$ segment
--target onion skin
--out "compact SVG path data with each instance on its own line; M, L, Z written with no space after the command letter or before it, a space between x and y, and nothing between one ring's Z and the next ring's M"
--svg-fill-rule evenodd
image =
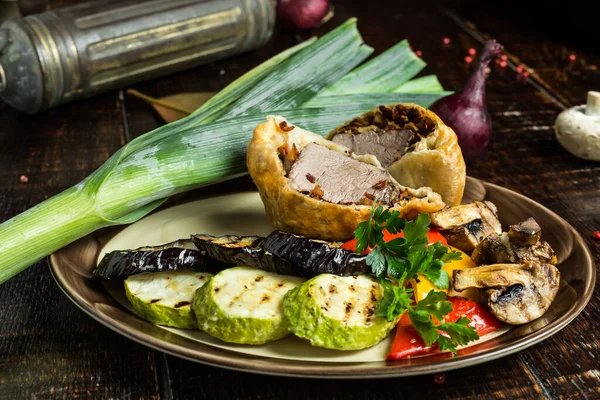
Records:
M291 30L299 32L315 28L321 25L329 14L331 8L328 0L278 0L277 5L277 18L282 27Z
M476 68L464 87L460 90L450 95L439 99L428 108L439 116L445 124L451 127L457 135L459 144L466 161L472 161L482 157L489 143L493 133L491 120L487 109L485 87L485 70L489 63L503 50L503 46L493 40L488 40L485 45Z

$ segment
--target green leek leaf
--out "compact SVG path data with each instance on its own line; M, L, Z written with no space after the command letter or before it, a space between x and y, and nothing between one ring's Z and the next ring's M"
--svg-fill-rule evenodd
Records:
M325 96L340 94L379 92L391 92L398 88L404 83L408 81L420 72L427 64L411 50L407 40L403 40L371 60L364 64L345 76L337 82L319 94Z
M399 87L392 91L398 93L430 93L443 92L444 90L441 84L438 79L436 75L428 75L413 79L403 84Z
M368 93L341 95L321 96L316 96L301 106L304 108L319 107L332 107L343 103L370 105L370 109L384 104L405 103L414 103L422 106L426 108L430 106L433 102L452 92L440 92L436 93Z

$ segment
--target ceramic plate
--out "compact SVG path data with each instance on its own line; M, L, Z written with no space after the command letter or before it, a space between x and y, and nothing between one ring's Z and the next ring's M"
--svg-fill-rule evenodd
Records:
M115 331L150 347L187 359L217 366L252 372L280 375L328 378L368 378L402 376L439 372L473 365L510 354L532 345L559 331L578 315L590 299L595 283L595 272L590 251L578 233L564 220L543 206L519 194L501 187L468 178L463 202L478 200L490 200L498 207L500 220L505 230L510 225L532 215L542 226L542 238L550 243L558 255L561 283L557 297L550 308L541 318L525 325L503 329L459 350L455 358L449 352L389 362L384 361L393 335L371 348L359 351L343 352L312 347L308 342L292 337L260 346L232 345L211 337L203 332L157 326L136 316L125 297L121 281L95 281L90 279L91 272L105 253L117 249L129 249L166 243L195 233L253 235L266 235L272 230L267 221L258 192L244 192L190 201L158 211L125 228L102 230L79 240L55 253L50 258L52 272L57 282L69 298L83 310L97 320Z

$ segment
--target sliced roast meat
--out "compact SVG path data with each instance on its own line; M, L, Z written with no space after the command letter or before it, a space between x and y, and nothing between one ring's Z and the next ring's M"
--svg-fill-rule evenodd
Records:
M356 154L371 154L379 160L383 168L387 168L398 160L411 149L414 144L434 131L435 127L434 121L414 108L401 106L392 106L394 107L381 106L376 110L356 118L330 132L328 139L341 144L349 148Z
M530 217L525 220L517 224L509 226L509 234L510 240L519 245L522 246L534 245L540 240L541 236L541 228L534 218Z
M387 171L370 164L358 160L323 146L310 142L302 151L290 171L288 177L293 188L298 191L328 202L339 204L371 204L374 199L378 198L378 202L385 204L392 204L400 194L400 185L392 179Z
M488 201L481 202L476 201L471 203L445 209L435 213L431 214L431 220L433 225L439 228L441 234L447 239L449 244L465 252L470 254L481 241L488 236L494 233L499 234L503 231L497 216L497 209L495 205Z
M409 142L413 139L414 134L411 130L405 129L396 129L384 130L374 127L359 128L351 134L340 133L333 136L331 140L347 147L357 154L370 154L375 156L385 169L407 152Z
M356 140L351 140L343 143L352 143L358 145L370 146L368 140L377 140L387 147L393 147L399 150L404 154L415 143L434 132L436 128L436 122L424 112L414 107L402 105L394 105L390 106L381 106L376 109L355 118L336 128L328 134L327 139L332 140L349 140L339 137L344 135L357 136ZM372 151L375 147L369 147L363 152L348 145L357 154L377 154Z

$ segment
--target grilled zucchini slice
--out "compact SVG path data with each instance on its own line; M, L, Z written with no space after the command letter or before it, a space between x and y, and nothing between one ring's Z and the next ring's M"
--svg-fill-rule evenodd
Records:
M208 283L198 290L194 298L192 307L198 320L198 327L212 336L227 342L242 344L262 344L280 339L289 335L288 325L283 315L283 298L286 293L304 281L302 278L276 274L245 266L240 266L227 269L216 274Z
M126 295L136 312L145 319L156 324L186 329L198 329L197 322L191 306L196 290L204 285L213 275L206 272L184 271L166 271L153 273L148 272L129 276L124 282Z
M374 316L377 303L383 296L383 288L377 281L366 275L344 277L328 274L323 274L309 280L287 293L284 299L284 314L290 325L290 330L297 336L308 340L315 346L340 350L357 350L373 346L383 340L396 325L397 321L388 321L384 318Z

